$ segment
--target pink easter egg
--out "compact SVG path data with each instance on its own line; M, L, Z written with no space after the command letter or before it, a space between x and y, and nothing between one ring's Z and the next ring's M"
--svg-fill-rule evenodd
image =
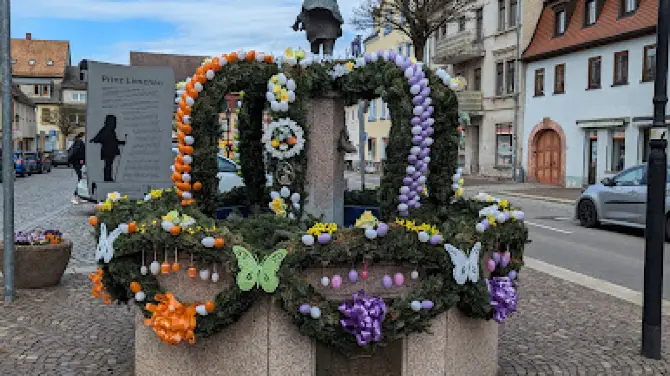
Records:
M396 273L394 276L394 283L398 286L402 286L404 282L404 275L401 273Z
M342 279L340 275L334 275L331 280L332 287L335 289L339 289L341 287L342 283Z

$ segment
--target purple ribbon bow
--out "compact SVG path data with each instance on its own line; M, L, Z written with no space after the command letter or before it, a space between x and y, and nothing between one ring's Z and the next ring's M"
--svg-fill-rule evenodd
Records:
M353 295L353 301L345 302L339 307L339 311L347 318L339 321L346 332L350 333L355 335L359 346L365 346L372 342L376 342L380 341L382 337L381 326L387 312L386 306L382 299L377 297L368 298L364 290L361 290Z
M494 318L498 323L503 322L511 313L515 312L518 299L515 287L509 277L493 277L487 280L487 285L490 296L490 305L495 309Z

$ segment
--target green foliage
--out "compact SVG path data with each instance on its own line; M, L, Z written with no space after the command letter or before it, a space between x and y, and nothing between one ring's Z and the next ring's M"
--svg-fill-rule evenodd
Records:
M344 193L344 205L369 206L380 206L380 198L379 200L380 191L378 188L372 189L368 189L362 190L346 190Z

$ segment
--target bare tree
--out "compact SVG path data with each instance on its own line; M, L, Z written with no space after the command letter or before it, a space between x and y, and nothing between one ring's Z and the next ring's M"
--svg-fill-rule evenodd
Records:
M362 30L378 29L388 27L404 34L412 41L415 55L420 60L424 55L425 47L429 37L444 25L466 15L475 0L362 0L361 4L354 9L352 22L357 29Z
M66 148L68 136L75 134L78 129L85 126L85 107L81 106L67 105L60 106L58 111L52 113L51 123L57 125L60 131L63 136L62 145L61 144L62 150Z

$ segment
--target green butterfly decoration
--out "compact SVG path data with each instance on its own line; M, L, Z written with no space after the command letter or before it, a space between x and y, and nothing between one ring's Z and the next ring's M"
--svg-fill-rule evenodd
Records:
M277 275L281 263L288 253L287 249L280 249L265 257L262 263L259 263L257 257L245 248L240 246L233 246L233 251L237 259L239 270L237 277L237 284L241 291L249 291L253 288L259 286L267 293L273 293L278 288L279 282Z

